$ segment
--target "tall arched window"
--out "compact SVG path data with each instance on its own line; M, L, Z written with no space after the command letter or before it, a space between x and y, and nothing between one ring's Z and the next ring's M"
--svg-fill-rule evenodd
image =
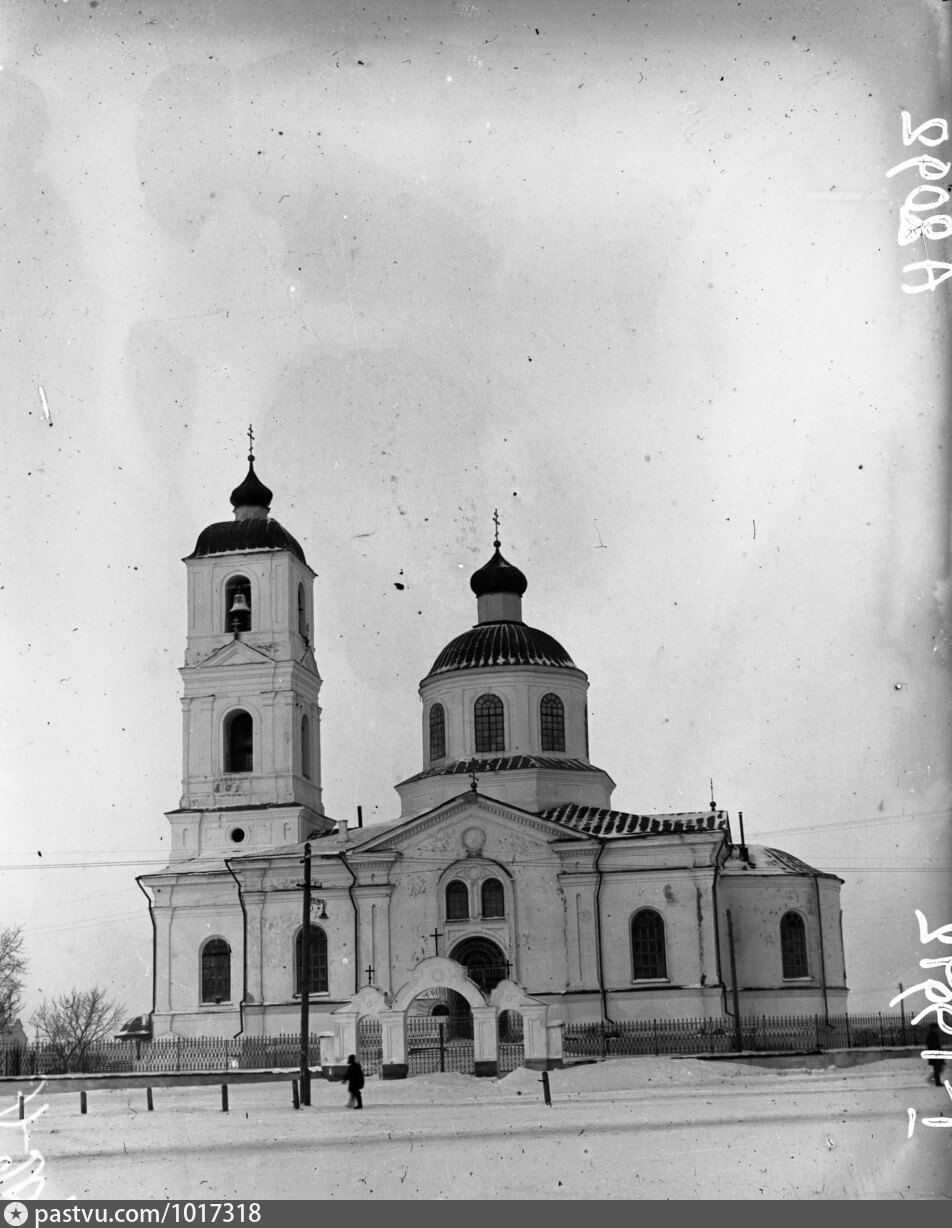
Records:
M442 704L437 703L432 705L429 712L429 761L436 761L446 756L445 713Z
M786 912L782 918L780 924L780 932L782 963L782 974L784 979L807 978L809 974L805 925L801 916L794 912Z
M482 914L483 918L503 917L505 913L505 898L502 883L495 877L484 880L481 889L481 896Z
M302 774L306 779L310 779L311 775L311 746L310 723L306 712L301 718L300 734L301 740L301 768Z
M459 920L468 919L469 913L468 889L465 883L458 880L453 880L447 885L445 894L446 906L446 920Z
M477 754L505 750L504 710L501 698L488 693L481 696L475 701L474 710L475 748Z
M253 719L249 713L240 709L232 712L226 717L224 728L225 752L225 771L229 773L245 773L253 771Z
M203 1004L216 1004L229 1001L231 996L230 975L231 949L227 942L219 938L213 938L204 944L201 951L201 1000Z
M230 632L251 630L252 621L251 588L248 578L242 576L235 576L228 581L225 591L223 630Z
M656 911L649 909L642 909L634 915L631 925L632 968L633 980L646 980L667 978L664 924L662 918Z
M312 925L310 929L310 948L309 993L328 993L328 966L326 933L321 927ZM303 925L297 935L295 942L295 994L301 994L304 982L303 969L304 941L305 933Z
M552 692L544 696L540 703L541 747L542 751L552 751L565 752L565 729L564 706L562 700Z
M304 584L299 582L297 593L298 629L301 636L307 638L306 601Z

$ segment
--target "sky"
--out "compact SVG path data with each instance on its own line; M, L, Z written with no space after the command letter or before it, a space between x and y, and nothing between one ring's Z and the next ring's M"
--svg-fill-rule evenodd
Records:
M949 118L949 5L768 2L326 4L200 0L7 0L0 11L0 388L3 412L0 924L23 925L29 962L26 1017L45 995L105 983L132 1015L151 1008L151 933L135 875L162 866L181 787L181 678L186 622L184 558L205 524L230 518L229 492L245 475L248 423L274 515L301 543L314 571L325 810L335 818L393 820L400 812L393 786L422 767L418 685L444 644L476 621L468 577L491 553L493 508L499 509L504 554L528 575L525 620L555 636L590 677L591 758L617 781L614 806L644 814L707 808L710 798L744 820L748 842L773 844L841 877L850 1007L876 1012L921 975L916 907L934 927L952 921L948 351L950 279L933 293L903 293L912 261L952 259L952 236L898 245L899 212L917 172L884 173L919 152L952 159L952 145L905 147L900 116Z

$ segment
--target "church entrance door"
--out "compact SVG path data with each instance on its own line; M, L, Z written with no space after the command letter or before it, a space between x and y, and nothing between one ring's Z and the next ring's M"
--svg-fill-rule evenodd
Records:
M452 989L436 986L421 993L409 1004L406 1016L406 1050L409 1075L450 1071L471 1074L475 1072L472 1010L464 997Z

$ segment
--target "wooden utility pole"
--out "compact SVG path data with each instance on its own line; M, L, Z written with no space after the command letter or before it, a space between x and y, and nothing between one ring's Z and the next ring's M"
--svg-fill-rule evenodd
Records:
M742 1040L742 1033L736 970L734 940L731 910L727 909L726 914L728 933L728 939L734 1013L735 1051L741 1051L743 1047Z
M311 934L310 914L311 908L311 843L305 842L303 862L304 868L303 896L302 963L300 980L301 1002L300 1063L300 1098L303 1105L310 1106L311 1102L309 1059L309 1021Z

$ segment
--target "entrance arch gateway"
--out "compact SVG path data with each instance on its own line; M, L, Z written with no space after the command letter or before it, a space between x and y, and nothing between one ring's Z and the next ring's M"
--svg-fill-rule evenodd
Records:
M472 1014L474 1075L494 1077L498 1072L498 1015L506 1011L518 1011L524 1023L524 1062L529 1068L542 1069L562 1064L561 1024L548 1024L548 1005L531 997L518 985L507 979L496 984L488 1000L458 961L444 957L430 957L420 962L391 1000L375 988L365 987L345 1006L334 1012L336 1058L341 1070L348 1054L356 1051L358 1020L369 1014L380 1020L382 1054L381 1077L385 1079L405 1078L409 1071L407 1048L407 1018L415 1001L424 993L424 1001L439 1001L442 995L432 994L432 990L445 990L464 999Z

